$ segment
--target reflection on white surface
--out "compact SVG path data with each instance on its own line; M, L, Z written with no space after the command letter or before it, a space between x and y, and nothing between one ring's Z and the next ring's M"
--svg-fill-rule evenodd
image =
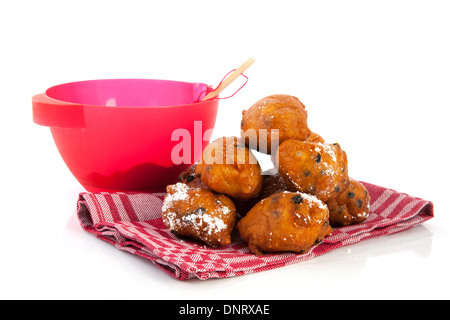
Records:
M345 274L356 274L363 271L366 264L384 261L385 256L391 256L390 258L395 260L409 254L424 258L428 257L431 251L433 234L424 225L419 225L399 233L367 240L351 245L337 249L318 258L307 261L308 265L315 268L319 268L323 271L331 271L335 272L339 271Z
M431 253L432 238L433 234L424 225L419 225L399 233L394 234L387 236L371 239L361 242L361 246L356 245L352 245L345 247L345 252L347 256L354 258L356 257L360 259L363 258L379 257L385 255L391 254L411 252L419 256L426 257Z

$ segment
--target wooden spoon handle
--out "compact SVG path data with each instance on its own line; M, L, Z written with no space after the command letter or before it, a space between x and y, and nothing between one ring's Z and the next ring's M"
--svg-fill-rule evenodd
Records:
M250 58L232 73L220 84L216 90L212 91L205 96L201 101L206 100L213 98L217 96L237 78L249 67L252 65L255 60L254 58Z

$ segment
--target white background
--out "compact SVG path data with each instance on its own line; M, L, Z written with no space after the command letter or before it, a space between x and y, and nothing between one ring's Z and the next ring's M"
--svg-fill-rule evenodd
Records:
M326 299L339 298L346 299L446 299L450 298L449 209L448 204L449 182L450 34L450 5L448 1L209 1L3 1L0 5L0 103L1 109L0 206L0 299ZM75 214L77 196L83 189L66 168L53 143L49 129L32 123L31 97L56 84L81 80L109 78L155 78L217 84L224 75L250 57L257 60L247 72L249 83L233 98L221 101L214 136L238 134L241 112L260 98L275 92L296 95L308 107L310 128L332 142L339 142L348 154L350 175L355 178L391 188L433 201L435 208L435 218L408 231L342 248L305 262L269 271L228 279L179 281L170 277L147 261L116 249L81 230Z

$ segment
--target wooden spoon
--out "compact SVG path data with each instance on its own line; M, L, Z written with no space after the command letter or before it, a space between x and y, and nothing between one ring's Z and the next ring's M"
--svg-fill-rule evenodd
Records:
M238 68L225 79L221 83L216 90L209 92L202 100L202 101L210 99L216 97L237 78L248 68L252 65L255 60L254 58L251 58L246 61Z

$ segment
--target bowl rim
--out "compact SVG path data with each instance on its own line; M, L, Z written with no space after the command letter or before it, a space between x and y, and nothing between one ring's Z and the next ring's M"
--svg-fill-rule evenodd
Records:
M136 81L157 81L177 83L181 83L193 85L202 85L207 86L204 95L213 90L212 86L201 82L193 82L163 79L137 78L104 78L102 79L94 79L74 81L67 82L51 86L47 88L44 92L47 97L53 99L51 100L59 101L65 104L69 104L92 107L105 108L112 109L123 108L128 109L137 108L141 109L158 108L172 108L183 107L196 106L208 104L213 100L219 100L219 95L211 99L199 101L195 101L189 104L170 105L152 106L127 106L123 105L113 106L109 106L97 104L93 104L79 103L67 101L55 98L48 93L56 87L71 85L77 83L97 82L104 81L121 81L125 80Z

